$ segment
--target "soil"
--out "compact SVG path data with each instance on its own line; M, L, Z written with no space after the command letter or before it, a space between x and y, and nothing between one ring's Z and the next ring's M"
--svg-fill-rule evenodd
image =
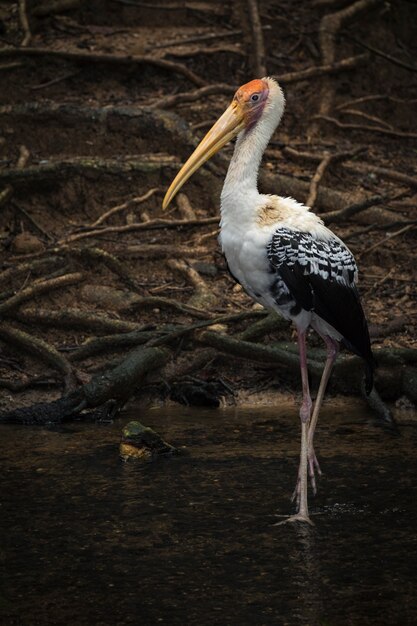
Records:
M68 243L67 238L83 231L109 209L157 189L144 203L132 204L105 220L105 226L120 226L160 218L185 219L176 204L165 217L160 209L163 195L183 159L227 105L231 95L219 93L195 98L158 113L158 106L166 97L199 89L186 75L159 66L128 60L138 54L182 64L203 80L200 84L237 86L253 78L253 48L241 2L182 2L165 0L158 4L109 1L72 4L76 7L66 12L38 11L34 2L27 2L32 38L28 46L64 52L124 56L124 62L100 62L53 56L10 56L1 59L0 193L10 184L10 198L0 205L0 263L3 271L56 254L65 254L54 269L28 269L1 283L1 302L43 278L80 271L84 280L26 301L19 310L65 311L68 307L141 324L190 323L194 318L161 306L126 310L124 305L133 295L162 296L186 303L196 294L196 287L167 261L180 255L200 274L213 297L211 311L221 314L252 310L253 302L232 282L218 247L216 223L196 227L105 233ZM372 129L341 128L322 120L315 136L309 134L319 106L321 77L284 84L287 102L286 113L263 163L269 178L283 174L310 184L318 163L289 156L288 147L316 154L362 150L353 160L363 171L347 170L340 161L327 170L320 185L346 194L346 198L384 195L385 202L331 227L347 243L358 260L361 292L370 323L383 326L399 317L405 318L396 331L374 337L374 346L417 347L414 273L417 261L415 220L416 184L401 182L381 173L377 168L386 168L417 179L415 105L417 94L417 71L404 68L413 64L417 48L413 31L417 18L417 5L395 2L363 13L352 23L344 26L337 40L337 60L364 52L363 43L401 60L396 64L378 54L371 54L366 62L352 70L331 74L335 97L331 115L344 124L366 125ZM288 0L280 4L266 0L259 2L265 40L267 71L277 77L321 64L318 30L324 13L337 10L346 3L334 3L331 8ZM2 404L8 408L59 395L61 389L45 385L45 380L61 382L51 368L8 342L0 346L0 378L4 381L24 381L39 375L42 384L17 394L9 390ZM230 145L213 164L194 176L184 189L197 219L215 216ZM7 322L67 354L96 333L71 327L60 328L18 319L15 310ZM237 389L266 387L270 378L267 368L242 364L238 369L226 359L216 366L216 376L224 376ZM22 32L15 3L3 2L0 8L0 36L5 47L22 43ZM72 251L87 246L109 252L120 261L135 290L99 259L87 261ZM191 250L206 248L201 254L141 255L132 248L152 244ZM86 380L109 356L86 359L77 365L78 380ZM176 45L180 40L214 34L219 38ZM287 328L272 338L288 340L291 331ZM178 362L190 360L192 352L183 350ZM129 157L141 166L125 165ZM233 328L236 332L248 325L247 321ZM21 173L14 174L21 156ZM38 171L51 165L49 175ZM208 366L202 375L214 375Z

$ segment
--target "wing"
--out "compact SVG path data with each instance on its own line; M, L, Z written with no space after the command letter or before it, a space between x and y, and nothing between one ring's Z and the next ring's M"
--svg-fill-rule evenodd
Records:
M357 277L357 267L353 256L347 247L338 238L320 239L309 233L282 227L276 230L268 246L268 258L271 265L284 282L299 307L315 313L329 324L342 335L344 344L353 352L363 357L371 368L373 362L367 323L355 284Z

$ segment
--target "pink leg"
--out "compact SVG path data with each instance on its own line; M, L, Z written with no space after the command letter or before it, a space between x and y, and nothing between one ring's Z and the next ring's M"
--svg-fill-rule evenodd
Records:
M308 450L308 438L309 426L312 404L309 389L306 350L306 333L298 331L298 343L300 359L303 400L300 410L301 428L301 446L299 470L296 487L293 496L297 498L298 509L297 514L288 518L281 523L299 521L312 523L309 517L307 496Z
M314 494L317 492L315 476L315 471L322 474L314 450L313 442L315 429L317 424L319 413L323 402L326 389L339 349L339 345L337 341L327 336L321 336L326 343L327 351L327 357L312 415L308 431L308 441L307 448L308 466L311 483Z

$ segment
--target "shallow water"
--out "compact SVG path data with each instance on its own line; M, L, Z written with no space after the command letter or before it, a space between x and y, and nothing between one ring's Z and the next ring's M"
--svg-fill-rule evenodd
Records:
M14 625L115 625L119 624L230 625L411 625L417 623L417 542L416 457L417 429L412 419L402 425L400 438L375 427L360 403L344 399L342 403L333 400L323 410L317 434L317 450L323 470L318 496L310 501L314 528L297 525L274 526L277 514L289 513L298 460L299 428L295 407L209 410L174 408L136 412L133 408L121 420L109 425L75 423L59 429L2 426L1 519L1 556L0 623ZM170 443L187 448L187 455L138 466L118 460L118 446L121 429L129 419L138 419L157 430Z

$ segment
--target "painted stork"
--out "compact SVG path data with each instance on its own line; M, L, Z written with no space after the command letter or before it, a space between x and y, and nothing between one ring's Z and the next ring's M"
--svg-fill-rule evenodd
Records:
M283 114L285 103L283 92L274 78L266 77L252 81L238 88L230 105L207 134L181 169L167 191L163 203L164 210L182 186L195 171L236 135L237 139L221 195L220 243L231 273L253 299L294 322L297 330L302 385L301 424L301 448L298 478L293 497L297 499L297 513L284 520L312 523L309 516L307 495L309 474L313 492L316 492L315 473L321 474L313 444L314 433L327 384L341 343L365 360L366 387L369 392L373 383L373 361L367 324L356 287L357 268L353 255L340 239L324 225L322 220L305 206L290 198L258 193L257 178L262 156ZM310 326L322 337L326 345L327 357L314 407L310 395L307 366L306 335Z

